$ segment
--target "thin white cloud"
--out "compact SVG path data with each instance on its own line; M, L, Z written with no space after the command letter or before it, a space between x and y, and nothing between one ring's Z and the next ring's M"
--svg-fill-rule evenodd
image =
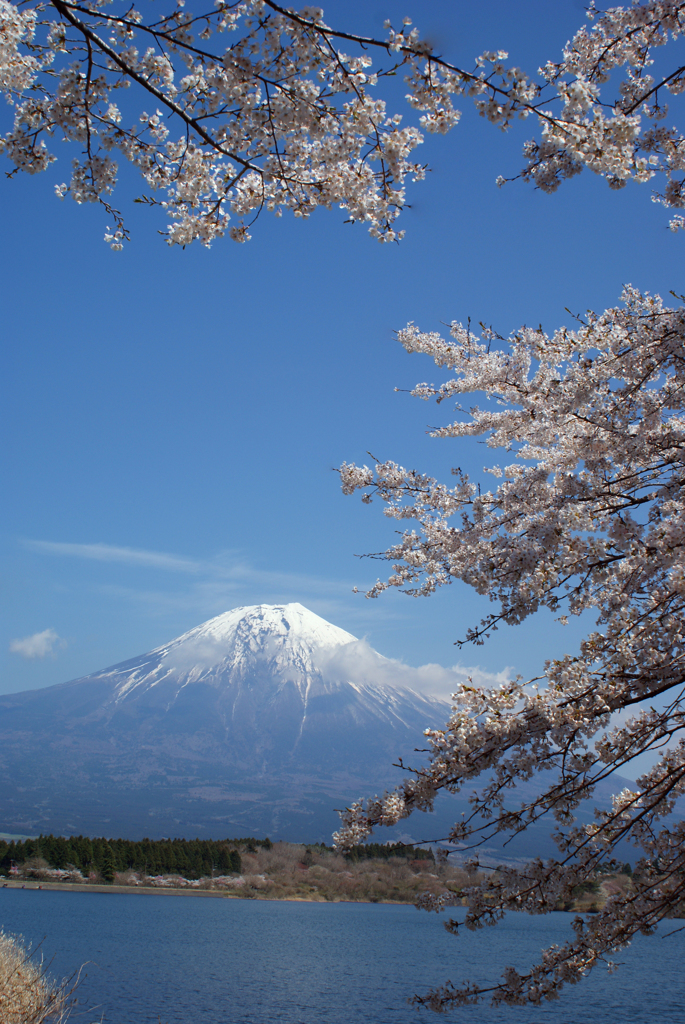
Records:
M92 544L65 543L34 540L28 540L23 543L31 549L57 555L74 557L104 562L114 562L194 574L200 573L206 568L203 562L166 553L110 545L102 543Z
M201 670L213 668L222 662L227 653L225 647L221 642L204 637L188 641L178 647L173 648L164 658L164 667L175 672L184 672L192 670Z
M59 637L55 630L50 628L23 638L11 640L9 647L10 652L17 654L27 659L43 658L53 653L56 647L62 647L66 646L65 642Z
M25 539L21 543L31 550L45 554L168 571L198 577L192 584L191 593L172 597L172 603L197 605L198 601L212 608L219 607L225 599L234 600L236 591L254 591L260 595L256 600L269 603L301 599L302 594L314 594L320 597L339 598L340 594L353 592L354 582L315 577L302 574L260 569L250 564L238 550L222 551L212 558L203 560L162 552L117 546L104 543L90 544L70 543ZM115 588L106 588L145 602L157 600L157 593L148 589L141 591L136 588ZM169 592L166 586L161 598L169 597Z

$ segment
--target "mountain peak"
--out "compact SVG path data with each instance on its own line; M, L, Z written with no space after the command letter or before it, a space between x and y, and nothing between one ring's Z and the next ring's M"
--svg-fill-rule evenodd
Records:
M317 647L337 646L355 641L356 637L329 622L298 602L278 605L260 604L235 608L205 622L172 641L168 648L205 638L221 644L231 645L240 639L245 643L250 638L257 643L267 639L285 644L301 641ZM157 648L160 652L166 648Z
M209 620L152 652L167 666L177 669L191 665L198 669L252 669L257 662L268 665L271 672L281 674L285 669L308 673L314 669L312 657L323 650L339 647L355 641L356 637L322 618L298 603L280 605L264 604L238 607Z
M446 718L447 704L392 684L392 665L359 639L297 603L239 607L207 621L155 650L69 683L0 700L0 761L16 784L0 790L0 815L13 827L21 817L24 830L121 834L271 834L280 837L326 839L337 823L333 809L364 792L380 791L395 781L397 756L409 756L424 728L437 726ZM59 825L63 807L70 817Z
M277 605L264 604L238 607L207 621L137 659L115 666L98 675L116 679L115 702L160 686L172 686L175 692L189 684L200 683L223 687L256 675L278 686L284 681L290 681L300 688L306 680L317 674L317 665L322 654L357 641L355 636L332 624L298 603Z

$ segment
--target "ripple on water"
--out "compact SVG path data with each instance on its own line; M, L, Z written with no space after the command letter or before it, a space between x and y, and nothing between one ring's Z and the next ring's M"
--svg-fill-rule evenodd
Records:
M66 975L88 962L79 990L79 1011L73 1024L88 1024L101 1014L106 1024L192 1024L413 1024L440 1019L427 1011L408 1006L406 999L448 979L496 982L504 965L526 968L543 947L569 937L572 915L554 914L542 918L511 914L499 927L455 938L446 933L436 915L419 912L413 906L304 903L0 889L0 922L6 931L17 932L41 947L54 975ZM685 1002L685 931L663 938L680 924L668 921L654 938L640 938L615 958L624 965L613 975L600 968L583 984L566 989L560 1000L537 1008L494 1009L488 1005L464 1009L454 1016L474 1024L639 1024L682 1021Z

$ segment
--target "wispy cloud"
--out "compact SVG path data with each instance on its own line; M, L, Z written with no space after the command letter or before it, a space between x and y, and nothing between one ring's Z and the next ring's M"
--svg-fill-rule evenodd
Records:
M192 559L165 553L110 545L102 543L92 544L64 543L35 540L26 540L23 544L33 550L55 555L68 556L104 562L112 562L156 568L171 571L198 574L203 571L204 563Z
M43 658L55 652L56 647L62 648L67 645L52 628L45 630L23 638L11 640L9 647L10 652L17 654L27 659L34 659Z
M30 550L51 555L154 569L199 577L194 585L208 603L226 592L247 588L258 588L271 595L280 593L282 601L288 593L304 592L338 596L342 593L351 593L355 584L351 581L332 580L303 574L260 569L250 564L238 550L222 551L213 558L203 560L169 553L117 546L104 543L88 544L57 542L27 539L21 543ZM130 590L131 597L138 593L143 600L156 597L154 592Z
M342 615L350 619L350 600L362 605L364 600L352 596L354 585L360 583L359 579L345 580L254 566L239 549L226 549L209 558L201 559L170 553L102 543L70 543L23 538L21 545L41 555L119 566L146 572L144 580L140 577L127 583L108 579L106 574L92 575L88 586L98 593L144 606L147 614L158 617L185 611L194 616L208 618L241 604L303 602L324 616L335 620ZM159 572L177 579L160 586L153 576ZM368 623L368 616L359 615L360 622Z

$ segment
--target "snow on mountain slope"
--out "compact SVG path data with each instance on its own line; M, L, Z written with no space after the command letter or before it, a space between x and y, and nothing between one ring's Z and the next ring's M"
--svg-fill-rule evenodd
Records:
M334 809L398 783L403 773L392 766L400 757L412 765L422 758L423 728L442 726L450 713L447 703L392 684L398 667L361 641L297 604L244 606L220 615L146 654L72 682L0 698L0 830L26 834L47 832L134 837L269 835L273 838L328 842L339 821ZM415 815L398 828L401 835L417 840L443 837L468 804L466 793L438 800L435 815ZM540 821L525 834L520 848L508 848L510 856L551 854L550 824ZM605 804L610 801L610 782L605 783ZM405 666L402 679L412 678Z
M295 682L300 690L307 690L307 677L317 671L317 654L357 641L353 635L335 626L297 603L283 605L257 605L236 608L208 621L141 657L96 674L97 678L123 677L116 685L115 697L117 701L173 678L181 685L203 682L215 686L230 684L255 672L268 673L274 680Z
M334 715L343 712L346 723L370 721L414 727L416 714L425 714L426 724L443 719L448 706L404 687L378 683L364 676L364 667L392 664L363 642L297 603L282 605L258 605L237 608L204 623L151 652L76 681L73 685L107 684L109 693L102 706L109 709L133 702L173 711L176 705L206 705L208 699L246 733L254 731L258 714L262 718L261 727L281 732L290 720L292 742L300 741L305 730L311 726L311 713ZM364 656L350 659L351 648Z

